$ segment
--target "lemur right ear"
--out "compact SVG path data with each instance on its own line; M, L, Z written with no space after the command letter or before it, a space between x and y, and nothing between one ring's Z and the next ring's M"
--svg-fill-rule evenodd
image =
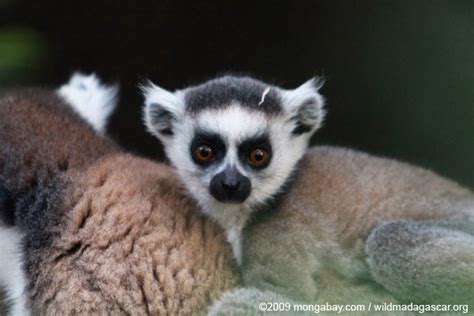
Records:
M295 128L292 133L295 135L300 135L305 134L310 135L320 127L324 118L325 113L324 108L324 97L319 93L319 89L323 86L324 81L318 78L314 78L309 80L294 90L286 90L283 94L284 105L286 110L291 116L291 120L295 122Z
M173 93L153 84L150 80L148 84L142 87L143 94L145 98L145 103L143 111L144 121L148 131L163 141L171 137L174 133L174 123L183 115L185 106L183 98L180 93Z

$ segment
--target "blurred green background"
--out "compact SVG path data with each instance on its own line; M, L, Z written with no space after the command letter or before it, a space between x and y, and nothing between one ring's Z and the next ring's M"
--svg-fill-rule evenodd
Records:
M140 120L141 99L137 92L136 85L147 77L169 89L177 89L227 71L245 72L293 88L314 75L324 75L328 81L322 91L327 98L328 118L324 127L314 138L315 143L347 146L423 165L474 189L474 1L395 0L349 1L336 0L267 2L223 1L89 1L73 2L52 0L34 1L16 0L0 1L0 83L2 88L25 85L56 85L66 80L72 71L94 72L110 81L119 81L122 88L120 106L110 125L110 132L123 146L149 157L162 157L162 152L156 140L145 133Z

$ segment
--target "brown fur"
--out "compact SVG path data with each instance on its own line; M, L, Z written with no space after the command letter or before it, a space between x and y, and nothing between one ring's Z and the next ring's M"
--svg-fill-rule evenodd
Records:
M112 142L99 137L52 92L45 90L27 90L8 95L0 100L0 181L15 201L15 221L24 233L24 255L30 305L35 313L41 315L105 314L135 315L178 314L203 314L209 305L220 293L236 284L237 280L230 252L221 232L216 226L200 217L189 200L182 193L177 179L168 167L121 152Z
M244 284L267 290L273 290L294 299L315 303L327 293L337 293L336 281L326 282L328 275L344 280L353 280L354 284L370 280L370 270L367 264L366 242L370 233L384 222L402 219L425 220L447 220L458 223L474 223L474 197L472 192L429 171L392 160L375 157L348 149L328 147L316 147L307 154L301 166L301 171L283 198L277 210L248 228L245 234L243 275ZM350 291L350 287L346 284L340 293ZM443 269L453 269L448 264ZM337 294L333 298L338 301Z
M64 172L69 168L78 168L108 154L119 151L117 147L107 139L98 137L93 130L60 99L52 91L44 89L24 89L17 92L10 92L0 98L0 142L1 146L0 167L4 177L13 179L21 174L25 185L34 178L51 174Z
M99 314L105 312L115 314L149 315L182 314L187 315L204 313L211 302L220 295L222 291L235 285L236 279L231 269L232 258L220 231L216 226L201 218L179 189L178 181L168 167L127 155L118 155L99 162L84 173L75 175L69 197L70 201L61 236L48 251L36 285L39 292L33 304L42 315Z

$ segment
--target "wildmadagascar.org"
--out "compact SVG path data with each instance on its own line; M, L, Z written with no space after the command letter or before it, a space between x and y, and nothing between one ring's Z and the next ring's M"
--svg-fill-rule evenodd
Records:
M328 303L322 304L302 304L286 302L260 302L258 306L259 311L266 312L312 312L316 314L323 312L325 313L330 312L341 314L342 313L359 312L373 312L377 313L390 312L413 312L421 314L428 312L456 312L466 314L469 312L469 305L455 305L433 304L426 304L428 305L409 303L411 304L400 304L388 303L374 304L370 303L366 304L332 304Z

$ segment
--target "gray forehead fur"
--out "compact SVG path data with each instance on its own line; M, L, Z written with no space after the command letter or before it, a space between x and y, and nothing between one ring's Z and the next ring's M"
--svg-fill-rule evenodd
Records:
M223 76L206 82L200 85L188 88L183 91L185 95L186 111L193 113L197 113L204 110L225 108L233 103L237 102L243 107L253 110L261 111L267 114L277 114L283 111L279 94L276 87L267 84L249 77ZM260 104L264 92L266 88L271 88L265 96L264 102Z

